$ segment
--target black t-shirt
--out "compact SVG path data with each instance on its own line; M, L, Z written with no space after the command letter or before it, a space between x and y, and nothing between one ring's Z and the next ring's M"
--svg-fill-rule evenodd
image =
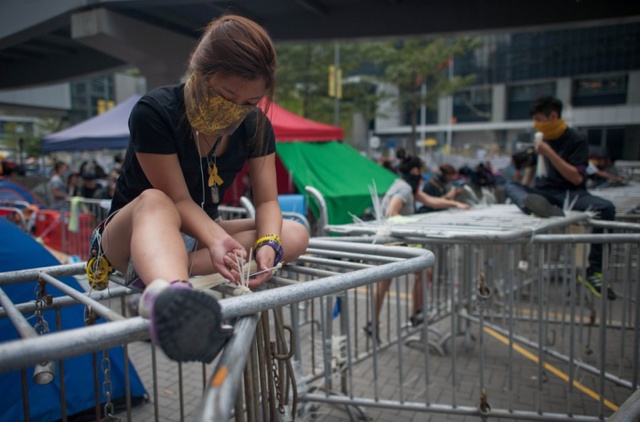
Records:
M583 181L581 185L576 186L564 178L558 170L545 158L545 162L547 171L547 177L536 177L535 188L542 189L548 188L566 190L585 189L587 177L586 176L586 170L588 163L588 144L585 136L571 128L569 128L556 140L546 141L557 154L566 161L577 169L583 177Z
M422 192L430 196L435 197L442 197L447 193L446 186L439 180L435 180L432 178L423 185ZM432 208L426 205L424 205L420 208L420 212L424 213L427 212L439 211L439 209ZM442 176L436 175L433 177L438 179Z
M208 177L206 155L210 151L201 151L201 158L189 124L185 114L184 97L184 84L158 88L143 96L134 107L129 118L130 139L116 187L110 213L115 212L140 195L143 191L152 187L137 159L136 153L167 154L177 154L186 184L195 203L201 204L204 190L204 210L214 219L218 217L218 204L212 202L211 191L207 185ZM217 157L216 162L223 183L219 188L219 197L223 198L225 192L233 183L237 174L241 170L248 159L268 155L275 152L275 137L270 120L266 121L263 144L254 140L257 114L263 111L257 110L249 115L231 136L227 149L223 154Z

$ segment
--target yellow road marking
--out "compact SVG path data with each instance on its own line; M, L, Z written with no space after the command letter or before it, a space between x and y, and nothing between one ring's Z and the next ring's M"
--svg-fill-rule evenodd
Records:
M597 393L575 380L573 380L572 385L576 388L589 396L595 400L600 402L600 397ZM569 382L569 376L554 366L544 361L543 367L564 381ZM539 363L539 358L515 343L512 346L514 350L521 354L535 363ZM498 332L488 327L484 327L484 331L491 335L499 341L508 346L509 344L509 340ZM606 399L604 399L604 404L613 411L617 411L619 407L613 403Z

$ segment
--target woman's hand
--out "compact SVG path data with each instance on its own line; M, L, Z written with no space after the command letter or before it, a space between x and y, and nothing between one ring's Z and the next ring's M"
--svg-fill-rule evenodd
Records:
M215 241L213 245L209 247L209 252L214 270L222 275L225 279L238 283L241 279L241 269L244 264L246 256L246 251L238 241L229 235L225 236ZM242 267L238 269L238 261Z
M268 245L264 245L257 250L255 255L255 259L257 266L257 272L269 269L275 266L274 261L276 253L274 249ZM263 273L259 274L255 277L249 280L249 286L251 289L255 289L272 277L273 273L272 271L266 271Z

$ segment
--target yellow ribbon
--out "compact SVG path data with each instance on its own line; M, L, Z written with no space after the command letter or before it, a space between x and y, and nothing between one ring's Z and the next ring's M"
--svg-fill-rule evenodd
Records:
M223 179L220 177L218 173L218 169L216 165L212 163L210 163L208 169L209 178L208 179L208 185L209 187L213 187L215 185L219 186L223 184Z

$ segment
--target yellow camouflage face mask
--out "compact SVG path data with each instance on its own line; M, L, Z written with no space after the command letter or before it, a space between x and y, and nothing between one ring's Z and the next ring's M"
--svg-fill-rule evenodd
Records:
M192 128L207 136L216 137L232 134L249 114L254 111L257 107L253 105L239 105L223 97L212 90L205 84L198 84L195 75L192 75L187 82L185 88L186 91L193 90L191 97L194 101L188 101L185 97L186 116Z
M563 134L567 127L566 123L562 118L557 120L548 122L535 122L534 125L535 130L543 133L543 139L548 140L548 141L557 139Z

